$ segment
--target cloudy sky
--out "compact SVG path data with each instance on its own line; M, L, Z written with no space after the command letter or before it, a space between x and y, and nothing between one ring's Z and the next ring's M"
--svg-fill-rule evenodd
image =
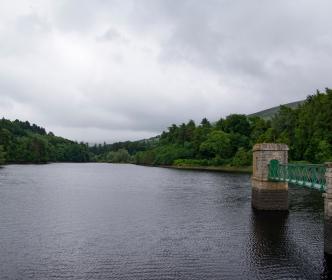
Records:
M233 113L250 113L281 104L303 99L317 90L332 86L332 37L332 0L204 0L39 0L1 0L0 5L0 112L4 118L26 120L36 123L55 133L72 139L93 142L138 139L156 135L173 123L180 123L193 119L198 122L205 116L212 121Z

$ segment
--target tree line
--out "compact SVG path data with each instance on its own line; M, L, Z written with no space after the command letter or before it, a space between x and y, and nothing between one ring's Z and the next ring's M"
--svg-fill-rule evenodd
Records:
M153 138L136 141L127 141L110 144L106 143L90 146L86 143L79 143L56 136L51 132L47 133L45 129L34 124L17 120L11 121L4 118L0 120L0 164L5 162L13 163L76 162L86 162L91 161L132 163L150 165L187 165L218 166L222 165L237 166L250 166L252 162L252 148L254 144L265 142L288 144L290 148L289 157L291 161L305 161L313 163L321 163L332 160L332 90L327 88L324 93L317 90L316 94L308 96L305 102L293 109L281 105L278 113L268 120L255 116L248 116L240 114L232 114L215 122L211 122L204 117L198 125L192 120L179 125L173 124L159 135Z
M217 166L222 165L239 166L250 166L252 162L252 148L254 144L266 142L288 144L290 148L289 157L291 161L305 161L313 163L322 163L332 159L332 90L327 88L324 93L317 90L316 94L308 96L304 103L293 109L281 105L278 113L268 120L255 116L249 116L238 114L233 114L212 123L205 117L198 125L192 120L179 125L173 124L152 141L141 142L121 142L114 145L105 146L105 150L99 156L108 162L132 162L137 164L156 165L188 165ZM136 150L131 148L137 144Z
M23 122L18 120L12 121L2 118L0 121L0 163L35 163L58 162L86 162L91 160L92 156L87 144L83 143L79 143L55 136L52 132L46 133L45 129L34 124L31 124L27 121Z

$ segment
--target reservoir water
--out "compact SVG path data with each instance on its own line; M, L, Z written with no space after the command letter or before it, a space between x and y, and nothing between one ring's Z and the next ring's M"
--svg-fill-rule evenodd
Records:
M329 269L324 260L323 247L323 200L319 192L291 186L289 191L290 207L289 214L259 214L252 211L250 175L177 170L117 164L58 164L43 165L10 165L0 169L0 279L320 279L328 278Z

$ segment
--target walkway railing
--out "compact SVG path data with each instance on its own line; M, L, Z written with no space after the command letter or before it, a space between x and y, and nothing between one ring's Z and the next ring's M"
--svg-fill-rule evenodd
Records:
M272 181L283 181L291 183L296 185L308 187L317 189L321 191L325 191L326 185L326 181L325 176L326 168L324 164L301 164L297 163L293 164L280 164L278 160L271 160L269 166L269 170L268 179Z

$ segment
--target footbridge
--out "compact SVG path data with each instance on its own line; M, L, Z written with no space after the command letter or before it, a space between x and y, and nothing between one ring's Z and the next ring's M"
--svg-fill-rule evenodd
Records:
M256 144L253 149L253 165L252 188L252 207L259 211L288 211L288 183L298 185L307 188L313 188L323 193L324 201L324 251L327 255L332 256L332 163L318 164L288 163L288 146L284 144L264 143L260 144Z
M272 159L268 166L268 178L270 181L283 182L287 182L292 184L315 189L325 193L326 185L326 180L325 176L326 170L326 164L302 164L298 163L292 164L291 163L285 164L280 164L278 160Z

